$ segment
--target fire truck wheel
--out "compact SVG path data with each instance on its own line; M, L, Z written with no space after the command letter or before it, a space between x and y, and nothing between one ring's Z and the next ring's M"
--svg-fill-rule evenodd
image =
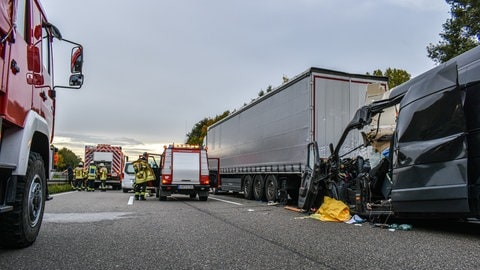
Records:
M25 177L18 177L15 202L13 211L6 213L1 221L0 242L2 246L12 248L21 248L29 246L35 241L40 229L43 217L47 189L44 163L41 156L37 153L32 152L29 156L27 171Z
M246 175L244 179L244 189L243 187L244 194L244 198L250 200L254 199L253 198L253 180L251 176L250 175Z
M270 201L273 202L277 200L278 186L277 178L273 175L268 175L265 181L265 194L266 200L270 202Z

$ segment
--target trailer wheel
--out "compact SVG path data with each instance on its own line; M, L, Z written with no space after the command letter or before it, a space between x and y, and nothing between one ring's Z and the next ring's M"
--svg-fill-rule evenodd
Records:
M0 245L9 248L21 248L29 246L34 243L38 235L41 225L43 217L46 195L46 180L44 164L41 156L37 153L32 152L29 156L27 171L25 177L19 176L17 179L17 186L14 207L13 211L4 214L0 222Z
M253 180L251 176L250 175L246 175L244 179L244 189L243 187L244 194L244 198L250 200L254 199L253 198Z
M265 194L266 200L270 202L271 201L273 202L277 200L278 188L278 183L277 179L275 175L268 175L265 181Z
M254 199L260 201L265 201L265 184L264 179L262 175L257 175L254 177L253 186L253 191Z

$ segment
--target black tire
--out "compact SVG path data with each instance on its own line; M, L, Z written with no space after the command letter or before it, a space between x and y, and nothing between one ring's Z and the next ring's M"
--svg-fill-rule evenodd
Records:
M123 193L127 193L129 190L124 188L123 191Z
M278 189L278 184L277 177L274 175L268 175L265 180L265 197L268 202L273 202L277 201Z
M199 196L199 201L207 201L208 197L209 196Z
M167 200L167 196L159 196L159 201L166 201Z
M32 152L29 156L28 165L25 177L19 176L17 179L17 186L14 207L13 211L3 214L0 223L0 245L9 248L23 248L32 245L35 241L38 235L42 223L47 191L44 163L41 156L37 153Z
M260 201L265 201L265 184L264 179L262 175L256 175L253 180L253 195L255 200Z
M244 198L250 200L254 199L253 198L253 180L251 176L250 175L246 175L244 178L244 189L243 187L244 194Z
M197 195L196 193L191 193L193 194L189 194L190 199L195 199Z

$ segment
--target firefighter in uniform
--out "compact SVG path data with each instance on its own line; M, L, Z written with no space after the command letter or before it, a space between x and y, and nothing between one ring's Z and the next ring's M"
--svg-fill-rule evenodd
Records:
M135 180L134 184L135 198L137 200L145 200L145 195L147 183L148 181L152 181L156 179L153 171L147 161L147 153L144 153L137 161L133 162L135 173Z
M98 173L101 184L101 186L100 187L102 192L106 192L106 183L108 171L106 167L105 168L104 163L100 163Z
M88 184L87 191L95 191L95 181L97 177L97 168L93 161L91 161L89 166L88 169L87 180L88 178Z
M83 172L83 186L82 188L83 190L87 190L88 184L88 167L84 167Z
M82 189L84 177L84 173L83 162L79 162L78 166L74 169L75 182L74 186L77 191L81 191Z

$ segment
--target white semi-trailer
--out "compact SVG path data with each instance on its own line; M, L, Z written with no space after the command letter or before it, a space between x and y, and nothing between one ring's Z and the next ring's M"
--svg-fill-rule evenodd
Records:
M315 140L319 145L320 155L326 157L330 155L329 144L338 139L357 109L373 99L375 95L381 96L387 89L388 78L354 74L312 67L291 80L233 113L224 119L209 127L206 140L209 157L210 183L214 192L221 191L243 192L246 199L277 201L287 200L287 193L294 201L298 196L301 179L307 160L307 145ZM353 141L361 138L352 138Z

